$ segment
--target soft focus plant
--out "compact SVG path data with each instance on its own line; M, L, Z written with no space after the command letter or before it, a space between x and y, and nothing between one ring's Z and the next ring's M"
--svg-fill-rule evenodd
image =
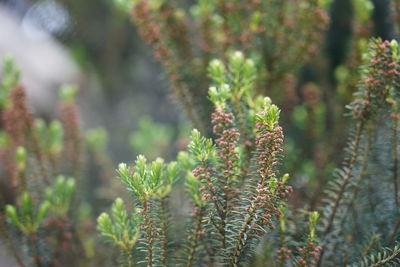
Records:
M118 170L119 178L133 194L144 220L141 227L143 238L137 246L145 251L144 258L148 266L167 265L199 266L213 264L231 266L241 266L247 264L254 255L254 251L261 238L276 228L276 223L283 214L291 187L287 185L288 175L280 176L276 174L282 150L283 135L282 128L278 125L280 110L267 99L254 99L251 90L256 72L254 63L244 57L242 53L236 52L230 58L230 63L226 67L221 61L214 61L210 66L210 74L216 86L210 88L209 96L215 107L215 111L212 115L213 130L216 137L215 141L205 137L196 129L192 131L187 153L183 152L178 155L178 161L166 164L159 158L149 164L143 156L139 156L132 167L124 163L120 164ZM184 244L178 244L170 237L171 227L168 217L171 208L166 200L170 197L171 188L180 177L185 177L185 184L192 203L192 211L188 219L188 225ZM297 249L287 261L302 266L310 262L316 262L320 250L316 243L316 225L319 213L313 213L310 218L309 235L304 246L300 243ZM275 254L278 249L270 248L270 262L278 262ZM107 221L102 214L99 218L99 228L103 228L101 220ZM135 262L139 262L143 259L133 250L131 255L138 255ZM242 120L236 119L233 112L240 114ZM242 136L238 129L243 129L247 134ZM128 258L124 261L129 264L132 260ZM241 122L244 128L236 128Z

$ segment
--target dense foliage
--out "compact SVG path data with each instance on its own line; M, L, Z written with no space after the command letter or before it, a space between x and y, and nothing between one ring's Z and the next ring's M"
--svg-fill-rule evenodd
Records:
M125 9L132 10L133 20L143 38L153 47L156 57L164 67L172 86L172 92L194 124L187 147L171 163L157 157L157 153L172 155L167 148L172 139L168 129L143 119L141 132L132 135L130 142L134 150L144 150L152 161L140 154L133 163L120 163L115 174L113 164L107 153L107 132L96 128L84 134L75 100L77 89L68 85L61 89L58 120L47 122L35 118L27 104L24 87L19 82L19 71L10 59L5 61L0 94L1 133L0 138L0 154L4 179L1 190L0 231L19 266L92 266L96 265L153 266L400 266L400 249L398 243L400 234L399 191L400 49L398 43L369 37L371 9L368 1L357 1L357 31L348 61L337 69L337 99L332 100L332 91L320 99L320 87L323 82L302 84L303 102L291 98L302 80L301 71L307 65L325 66L320 48L328 20L326 10L330 3L323 1L223 1L201 0L191 8L191 17L173 1L139 0L133 2L116 1ZM296 131L317 144L312 148L303 148L294 135ZM93 165L99 178L94 194L90 182ZM301 180L305 169L313 169L316 177L305 182ZM104 213L111 199L115 199L109 211ZM347 119L330 112L343 112ZM200 35L194 35L192 27L196 27ZM340 157L343 162L329 162ZM98 242L98 236L109 242ZM293 178L284 171L294 172ZM347 134L347 142L340 141ZM399 8L396 1L392 9Z

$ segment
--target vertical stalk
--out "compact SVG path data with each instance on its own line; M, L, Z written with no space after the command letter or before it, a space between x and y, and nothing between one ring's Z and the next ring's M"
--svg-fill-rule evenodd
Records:
M161 223L161 229L162 247L161 258L161 262L163 266L167 266L168 260L168 244L169 246L168 237L168 220L167 215L168 203L168 199L166 198L162 198L164 199L161 199L160 211Z
M376 243L378 243L380 236L379 234L376 234L372 236L371 239L365 248L363 249L362 254L363 257L367 256L371 251L373 247Z
M392 246L395 241L396 241L398 232L399 232L400 226L400 219L398 219L396 224L390 236L389 240L387 244L387 246Z
M393 131L392 147L393 167L393 176L392 176L394 188L394 197L395 203L397 208L399 208L399 200L398 193L399 189L398 178L398 135L398 120L397 118L393 118L392 133Z
M244 223L240 232L233 252L231 261L229 266L234 267L238 267L239 260L247 243L249 236L249 230L256 214L256 207L258 204L257 198L256 200L251 202L251 208L249 209L248 216Z
M239 131L241 135L241 139L242 139L245 145L246 158L241 171L240 178L240 182L243 183L246 176L247 176L251 159L252 158L253 146L247 145L247 141L252 141L250 137L249 130L243 109L240 102L240 99L235 98L233 101L234 106L237 113L237 117L239 121Z
M127 262L127 266L130 267L134 267L133 259L131 251L127 250L125 251Z
M145 225L144 223L145 228L147 244L147 254L148 252L147 259L147 266L149 267L153 267L153 253L154 235L152 222L151 215L151 204L149 200L144 201L144 215Z
M195 207L199 209L196 215L195 222L195 228L191 231L192 233L189 239L190 244L189 251L187 258L187 262L186 267L192 267L195 258L195 254L200 242L201 233L203 224L202 221L203 216L205 211L205 208L201 207Z
M22 193L27 191L27 187L25 171L23 170L18 170L19 181L19 183L20 181L19 192L22 196Z
M337 192L335 201L332 208L332 212L328 219L328 223L322 233L325 236L330 233L334 224L335 219L341 203L342 198L346 191L347 187L351 181L352 174L354 169L357 157L359 153L360 145L361 138L364 127L365 122L362 120L356 124L356 130L354 138L354 144L351 151L349 153L349 157L344 164L345 168L345 174L342 181L339 191ZM320 255L317 266L319 267L323 265L322 264L324 253L324 249Z
M324 235L328 234L332 230L333 224L337 214L343 196L351 179L353 171L359 151L360 145L361 136L364 128L364 122L360 121L356 127L356 132L354 138L354 143L352 151L350 151L349 156L348 163L344 165L347 166L344 178L339 191L335 200L333 207L332 212L328 220L328 223L324 231Z
M280 220L279 235L279 239L280 247L281 249L286 247L286 241L285 236L286 238L285 220L283 212L282 212ZM283 267L287 264L285 264L286 259L283 255L279 260L279 267ZM282 220L284 221L281 221Z
M42 177L45 184L48 185L50 184L50 180L49 176L48 171L45 166L46 164L44 155L41 150L39 144L39 138L32 127L30 130L32 140L31 141L32 150L35 157L37 161L40 173Z
M355 180L355 188L352 194L350 203L348 204L345 212L345 216L343 216L340 224L342 228L343 227L345 220L348 216L350 209L353 209L353 212L354 218L358 218L355 210L354 209L355 203L358 197L358 195L361 189L362 178L367 174L368 167L368 163L371 151L372 141L373 134L372 133L373 129L372 124L369 124L367 128L366 146L363 153L363 157L361 165L361 169L359 174L357 178ZM354 219L354 223L356 223L356 219Z

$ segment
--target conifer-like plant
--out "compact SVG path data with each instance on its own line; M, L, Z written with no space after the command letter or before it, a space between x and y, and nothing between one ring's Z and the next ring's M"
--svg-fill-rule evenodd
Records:
M229 64L225 65L219 60L212 61L209 68L209 74L214 83L208 92L215 109L211 119L215 140L204 137L197 129L193 130L187 152L181 152L178 157L178 161L166 164L160 158L148 164L144 156L139 156L132 167L123 163L118 168L118 177L133 194L136 204L141 211L142 221L140 226L130 224L127 233L140 229L136 234L141 236L136 247L141 249L139 254L131 246L129 251L125 250L125 263L132 265L132 254L136 256L133 262L145 261L148 266L233 266L248 266L254 257L254 252L263 237L276 231L277 224L284 215L288 197L292 189L288 184L289 175L279 175L279 165L283 152L282 146L284 137L279 122L280 109L267 98L255 98L252 92L256 70L254 62L245 58L241 52L234 52L230 58ZM172 186L181 178L185 179L185 183L192 205L184 243L170 238L171 225L168 217L171 208L168 201ZM289 255L289 249L283 248L271 252L271 262L278 262L301 266L308 266L317 262L321 248L317 245L316 226L319 217L318 213L311 213L309 223L309 233L302 246L300 238L297 250ZM98 220L98 228L103 235L112 239L115 245L121 247L122 242L113 232L124 229L113 204L112 212L115 223L109 219L108 215L102 214ZM126 234L131 243L136 244L136 239ZM277 252L285 255L276 256Z
M77 187L76 182L73 178L66 179L61 173L68 175L73 174L78 178L81 172L81 151L79 121L76 105L74 103L75 88L67 85L61 89L62 99L60 112L63 122L56 120L46 123L40 119L35 119L27 103L25 91L19 80L19 71L11 59L7 58L5 62L0 94L0 110L2 130L0 137L0 154L3 175L0 198L3 212L0 217L0 227L3 237L14 256L20 266L46 266L70 263L77 263L80 259L69 256L83 255L83 247L77 228L78 222L72 213L72 207ZM71 155L65 159L61 159L63 154Z
M276 90L300 65L307 57L302 50L314 51L324 19L322 8L326 1L302 1L286 0L281 7L278 1L199 1L193 9L194 20L201 30L201 48L193 50L189 42L189 25L184 14L169 1L155 0L137 0L133 7L134 18L143 37L152 44L158 58L166 68L176 94L198 129L193 129L187 149L178 154L176 160L168 163L159 157L150 162L140 154L133 164L120 163L117 169L117 177L129 193L129 201L120 191L107 195L107 199L116 198L109 212L101 212L97 219L97 229L101 236L118 250L118 258L95 241L94 224L90 214L91 192L85 185L86 156L93 156L92 162L101 168L101 178L108 190L118 188L109 180L111 161L107 154L107 133L102 129L94 129L85 136L90 153L86 154L75 98L77 90L69 85L62 88L58 120L47 122L35 118L27 105L25 91L19 80L19 72L10 60L6 61L0 94L0 113L1 117L0 152L2 172L0 227L2 237L20 266L91 266L95 265L152 266L300 267L321 266L400 266L399 124L400 114L400 51L398 43L373 39L359 51L355 51L353 63L361 64L359 74L352 70L348 77L356 93L353 101L347 106L350 130L341 165L328 183L329 173L318 186L325 189L323 197L317 193L314 205L317 211L308 211L290 184L298 185L298 181L292 182L284 171L286 160L293 155L284 151L285 138L281 123L282 111L268 98L257 94L265 84ZM132 138L136 144L154 137L142 133ZM294 48L287 43L301 36L307 39L303 42L296 40ZM308 21L307 11L316 12L315 21ZM265 14L276 15L276 20L268 21ZM237 47L242 48L249 57L240 52L231 52ZM302 24L293 26L294 14ZM279 29L286 29L287 36L279 35ZM243 27L250 28L249 32L243 33ZM198 108L205 108L205 113L198 112Z
M398 159L398 108L400 83L399 68L399 49L397 41L372 40L369 45L369 50L364 55L364 64L361 68L361 77L356 94L356 98L348 107L350 116L354 123L345 152L346 154L341 168L337 170L335 178L328 186L324 201L320 234L323 239L324 252L320 262L321 266L335 266L339 264L350 264L355 257L366 255L373 247L393 246L398 237L399 232ZM371 257L371 266L387 266L382 263L388 252L384 252L376 257ZM361 255L357 249L363 242L367 243L365 250ZM399 262L397 256L388 259L386 264ZM372 229L372 234L379 234L379 239L374 235L370 237ZM352 244L347 243L347 239L352 239ZM384 155L385 161L378 160ZM380 186L373 186L377 181ZM397 248L393 250L394 256Z
M364 55L356 98L348 107L355 129L351 132L343 164L328 187L321 207L322 213L292 210L288 197L292 189L288 184L288 175L278 175L279 163L282 157L283 134L279 122L280 111L268 98L254 97L252 91L256 73L254 62L238 51L232 54L227 65L218 60L212 60L208 69L213 85L209 90L209 98L216 108L211 117L214 139L205 138L198 130L193 130L187 152L180 152L172 179L167 166L159 159L149 165L141 155L132 168L122 163L118 170L120 178L134 194L137 202L143 212L142 240L138 240L138 247L144 247L143 254L132 251L139 263L144 259L148 266L175 264L181 266L362 266L397 266L399 259L399 249L396 245L399 233L397 165L397 137L399 69L399 48L396 41L389 42L376 39L370 42L368 51ZM193 209L189 216L186 237L183 245L166 234L170 226L160 210L161 204L158 192L167 185L172 185L180 176L185 177L185 184L192 203ZM301 220L309 213L308 233ZM379 187L373 186L373 178L381 178ZM372 160L382 154L386 155L386 161ZM379 212L385 216L370 216ZM162 206L168 210L170 206Z
M293 89L289 84L294 85L294 73L312 56L318 55L319 49L328 20L326 11L329 1L318 0L300 1L291 0L247 1L225 0L221 1L199 0L194 2L190 7L189 13L178 1L160 0L117 0L116 4L130 14L141 36L153 49L155 58L163 65L170 81L173 94L182 105L196 127L202 131L206 131L207 135L211 134L208 125L209 117L213 110L206 98L208 93L207 67L213 58L226 58L225 51L245 50L249 55L253 55L259 66L257 70L259 78L253 89L268 95L274 94L282 100L289 100L280 94L281 86L285 85L286 92L290 94Z

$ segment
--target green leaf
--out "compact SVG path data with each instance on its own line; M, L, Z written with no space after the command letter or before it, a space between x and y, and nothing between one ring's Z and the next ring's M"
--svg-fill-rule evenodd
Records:
M5 209L7 217L10 219L11 223L13 223L15 226L20 227L21 225L21 224L17 211L15 207L11 205L6 205L6 207Z
M51 204L51 210L57 217L61 218L67 216L69 212L73 198L75 190L75 181L73 178L65 179L65 176L59 175L56 179L53 186L46 190L46 197L47 201Z
M160 158L157 158L156 160L151 163L151 170L148 177L149 184L149 189L155 189L160 186L161 186L162 182L163 175L163 171L165 166L164 164L164 160Z
M179 171L179 167L177 162L172 162L168 164L167 171L167 176L168 184L172 185L176 183L179 179L180 178Z
M99 152L106 152L106 148L108 143L108 135L107 131L103 128L101 127L97 127L99 128L92 129L87 132L86 133L86 140L88 145L91 150Z
M17 167L19 171L24 171L26 167L27 154L26 150L23 146L19 146L18 148L17 146L16 153Z
M220 86L226 83L225 77L226 69L224 65L221 60L215 59L211 61L208 68L208 72L211 79L216 85Z
M200 189L199 189L201 185L199 180L191 173L187 173L189 174L187 175L185 185L188 190L190 194L190 195L197 206L202 207L206 205L206 202L202 200Z
M215 152L215 147L214 147L212 139L208 139L202 136L201 136L200 132L196 129L193 129L191 137L191 141L188 146L189 151L194 154L198 161L203 162L208 160L213 159Z
M49 126L48 129L47 141L48 147L49 152L54 155L55 154L59 154L61 151L63 147L63 138L64 134L62 124L58 121L52 121Z
M145 177L147 173L147 168L146 166L147 160L143 155L139 155L136 160L135 163L135 169L138 174L142 177Z
M111 211L113 220L114 220L116 229L118 229L118 232L121 234L123 230L127 227L128 222L128 214L127 214L123 200L121 198L117 198L112 206L112 207Z
M132 10L134 5L134 1L132 0L113 0L115 6L122 11L128 14L130 14Z
M137 242L140 235L140 231L139 227L143 221L142 216L140 216L141 209L135 209L131 217L129 219L123 200L118 197L114 202L111 209L112 216L111 217L106 213L101 213L97 220L97 229L101 234L104 237L113 241L115 245L120 247L126 252L130 252Z
M42 224L47 215L49 211L51 206L49 202L48 201L44 201L40 206L37 213L36 217L35 224L37 228Z
M1 84L0 97L0 109L10 108L11 103L9 99L9 95L12 89L18 85L20 78L20 71L21 70L17 69L11 56L7 55L6 55L4 59L3 68L3 75Z
M230 64L233 73L237 73L241 71L241 68L245 61L245 59L243 53L239 51L235 51L230 58Z
M72 85L63 85L60 90L60 97L63 102L69 103L73 103L75 100L76 94L77 96L78 89L76 86Z
M107 213L103 212L104 213L101 213L97 219L97 229L104 237L109 238L113 240L116 240L116 237L113 232L112 222L111 219Z
M29 222L32 222L33 210L33 206L32 199L29 193L28 192L24 192L22 195L21 199L22 213L24 220L27 220L23 223Z

